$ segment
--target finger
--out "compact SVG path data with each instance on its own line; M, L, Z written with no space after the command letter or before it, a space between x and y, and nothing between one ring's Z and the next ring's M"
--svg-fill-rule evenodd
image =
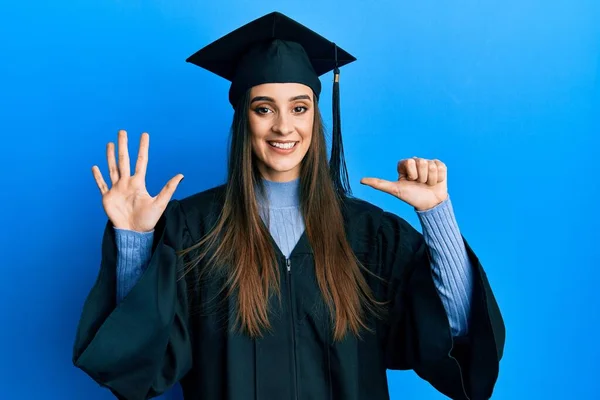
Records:
M433 161L436 163L438 174L438 183L447 180L447 167L444 163L437 159Z
M184 177L182 174L179 174L174 177L170 179L160 192L156 197L155 202L162 208L166 208L174 193L178 185Z
M364 178L359 181L363 184L370 186L376 189L393 195L398 197L398 188L395 182L393 182L377 178Z
M104 180L100 171L98 167L94 165L92 168L92 172L95 179L97 185L102 195L105 195L109 190L108 186Z
M110 142L107 145L107 158L109 173L110 178L113 186L117 183L120 177L116 162L115 155L114 143Z
M148 157L149 143L149 137L148 133L142 133L140 140L140 144L138 153L138 157L136 162L135 175L139 175L144 178L147 170Z
M399 175L403 176L409 180L414 180L418 177L415 159L411 158L409 159L404 159L399 162L398 169Z
M438 172L436 163L432 161L428 161L428 174L427 185L431 186L435 186L438 182Z
M406 159L402 159L404 160L400 160L397 165L398 179L399 180L406 178Z
M118 157L120 176L123 177L130 177L130 161L129 157L128 148L127 134L125 130L120 130L118 134Z
M418 175L418 182L423 183L427 182L428 174L428 163L426 159L420 158L416 159L416 160Z

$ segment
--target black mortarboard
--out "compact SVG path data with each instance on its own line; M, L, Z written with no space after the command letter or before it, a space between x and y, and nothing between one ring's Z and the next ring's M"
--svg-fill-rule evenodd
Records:
M242 94L252 87L264 83L301 83L310 87L318 98L322 89L319 76L334 70L333 97L333 121L332 148L330 162L330 171L336 190L343 194L350 193L349 180L344 158L341 136L339 101L339 67L355 61L354 57L333 43L306 27L278 12L273 12L248 23L215 41L190 56L186 61L208 70L232 82L229 93L229 102L235 107Z

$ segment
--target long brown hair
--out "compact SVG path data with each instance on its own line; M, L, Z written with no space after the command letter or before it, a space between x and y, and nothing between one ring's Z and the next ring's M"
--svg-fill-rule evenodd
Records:
M197 271L199 275L212 272L226 272L225 288L228 294L237 293L237 323L252 337L260 336L263 329L270 328L268 313L268 300L271 295L280 293L280 282L275 252L266 225L262 223L256 199L257 191L262 189L262 180L257 168L252 150L248 114L250 96L248 91L242 98L235 110L231 130L231 141L228 162L228 175L223 209L216 224L210 232L191 248L183 250L181 255L200 248L200 254L185 266L188 272L210 253L203 271ZM381 304L376 301L361 271L361 266L347 240L341 206L343 198L335 190L329 172L324 129L320 113L315 100L314 105L314 120L311 144L302 162L300 176L300 203L307 236L314 254L317 281L332 318L334 340L341 340L349 330L359 337L361 328L370 330L365 321L365 311L378 315ZM327 215L327 223L322 219Z

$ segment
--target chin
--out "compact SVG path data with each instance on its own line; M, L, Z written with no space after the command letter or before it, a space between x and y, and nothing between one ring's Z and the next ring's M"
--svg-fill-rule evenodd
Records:
M299 171L299 166L294 165L294 166L271 165L266 165L268 171L272 174L286 174L290 173L294 171L298 168Z
M268 162L263 164L263 172L266 176L265 177L270 180L277 181L286 181L295 179L299 176L300 168L300 162L280 163L270 163Z

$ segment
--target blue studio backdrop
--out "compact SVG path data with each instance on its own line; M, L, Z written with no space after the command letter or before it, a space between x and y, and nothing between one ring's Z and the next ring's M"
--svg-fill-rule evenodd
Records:
M448 165L450 192L459 226L485 266L508 327L506 346L494 399L593 399L600 395L596 363L600 360L598 298L599 259L598 230L600 95L600 2L593 0L417 1L318 1L290 2L123 0L4 1L0 9L0 112L1 262L0 399L111 399L112 395L71 364L71 351L79 315L99 268L101 238L106 218L90 168L97 163L108 181L105 152L107 142L116 140L119 128L129 131L130 153L135 157L141 132L150 133L149 191L155 195L175 173L186 175L174 198L181 198L224 182L228 133L233 112L227 101L228 82L184 61L194 51L244 23L277 9L334 41L359 59L341 70L342 130L354 194L400 215L421 230L414 209L394 198L358 183L363 176L395 179L397 160L414 156L440 159ZM392 400L445 398L411 372L389 372ZM331 126L331 74L323 77L322 109L327 127ZM163 398L179 399L176 388Z

